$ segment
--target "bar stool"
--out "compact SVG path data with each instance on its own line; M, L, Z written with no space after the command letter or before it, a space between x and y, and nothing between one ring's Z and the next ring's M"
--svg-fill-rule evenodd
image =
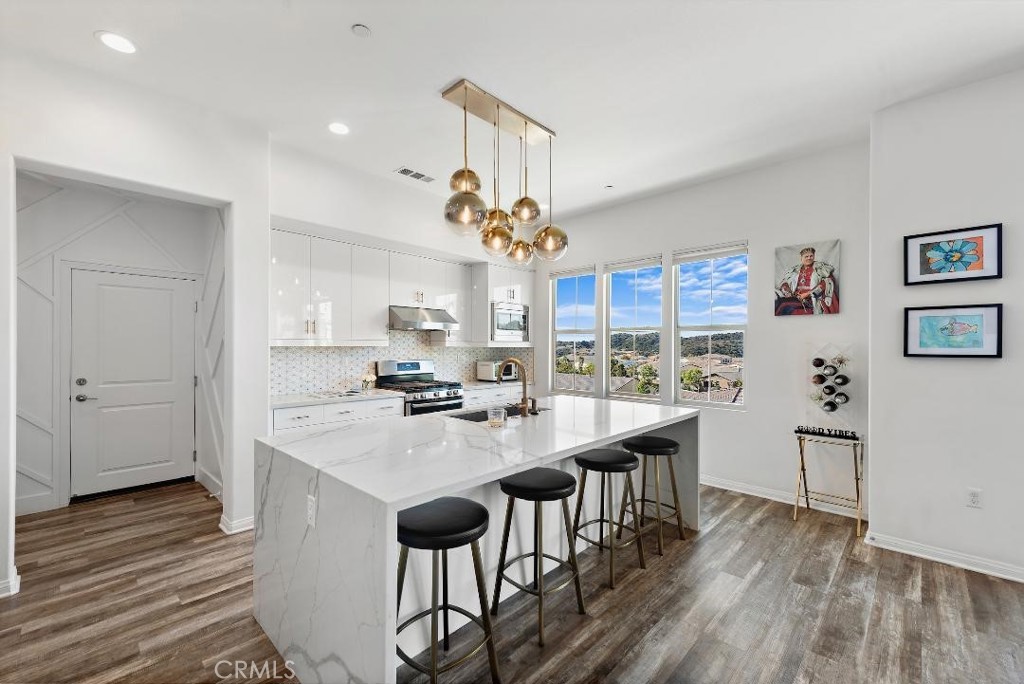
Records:
M491 609L492 615L497 615L502 584L504 580L521 590L538 598L538 625L539 645L544 646L544 596L566 587L570 581L574 580L579 614L586 614L569 512L568 499L576 490L576 479L570 474L557 469L538 467L501 479L499 483L502 492L508 495L508 500L497 575ZM534 550L506 561L508 542L516 498L534 502ZM568 548L568 562L543 552L543 502L561 500L562 515ZM511 565L525 558L533 558L534 577L533 588L525 586L508 577L505 572ZM549 589L544 586L543 558L551 560L570 571L569 577Z
M662 525L663 521L675 518L680 539L685 539L684 530L672 455L678 453L680 446L675 440L655 436L641 435L623 441L623 448L643 458L640 509L642 527L646 527L646 512L648 504L653 503L655 507L655 522L657 526L658 554L662 556L664 543ZM661 502L661 489L660 456L667 456L673 501L673 505ZM647 477L649 457L654 457L654 488L655 492L653 500L647 497ZM662 507L672 509L668 515L662 515Z
M444 497L398 512L398 540L401 545L398 572L397 612L400 607L410 547L432 551L432 590L431 608L420 612L403 622L397 629L398 634L415 622L430 614L431 620L431 662L429 668L417 663L398 646L397 653L402 660L417 671L429 675L432 684L436 683L438 674L449 670L465 662L486 645L488 653L491 677L493 684L501 684L489 612L486 600L482 565L478 541L488 529L489 515L485 507L471 500L455 497ZM480 619L466 609L450 604L448 598L447 550L466 545L471 546L481 613ZM484 638L465 655L438 668L438 609L443 610L444 632L444 650L449 649L449 611L458 612L477 624L483 630ZM439 556L441 560L443 579L443 602L438 605Z
M636 543L641 568L646 568L645 558L634 489L630 473L638 468L639 462L635 455L615 449L595 449L576 456L575 461L582 471L573 528L574 536L597 546L601 552L606 548L610 550L609 569L609 581L611 589L615 587L615 550ZM611 476L615 473L622 473L624 477L621 508L618 524L621 533L627 499L627 493L631 509L633 536L626 541L618 544L614 541L616 536L613 529L615 525ZM601 490L599 518L580 524L580 519L588 472L601 472L600 483ZM581 534L581 530L596 523L599 528L598 541ZM608 524L609 533L607 546L604 542L604 523ZM607 518L605 514L606 483L607 485Z

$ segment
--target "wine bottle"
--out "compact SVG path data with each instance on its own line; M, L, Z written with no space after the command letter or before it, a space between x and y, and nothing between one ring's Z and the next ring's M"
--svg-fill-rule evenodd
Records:
M825 385L821 390L824 395L830 396L836 393L836 388L832 385Z
M832 399L838 404L844 404L848 402L849 398L847 394L842 392L838 392Z
M847 376L843 374L839 374L833 378L833 382L837 385L841 386L849 384L850 380Z
M814 384L819 385L824 384L827 380L825 376L821 374L816 374L810 379Z
M824 411L829 412L833 412L837 410L838 406L834 401L829 400L824 402L821 407Z
M827 376L833 376L837 374L839 370L835 366L831 365L827 365L822 368L821 372Z

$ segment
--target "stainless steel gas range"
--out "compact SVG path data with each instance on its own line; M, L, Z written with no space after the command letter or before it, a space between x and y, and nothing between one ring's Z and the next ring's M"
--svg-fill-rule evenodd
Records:
M377 362L377 388L405 392L405 415L420 415L430 413L463 408L463 389L462 382L435 380L434 375L434 362L430 360L389 360Z

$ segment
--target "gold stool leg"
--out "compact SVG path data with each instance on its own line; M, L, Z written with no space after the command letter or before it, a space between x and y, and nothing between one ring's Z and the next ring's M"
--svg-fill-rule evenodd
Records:
M646 521L646 501L647 475L648 457L645 453L642 457L642 460L640 492L640 524L642 528L645 525Z
M403 545L401 545L400 552L398 570L398 584L396 608L396 618L400 610L400 607L403 591L409 553L409 548Z
M588 471L585 469L581 469L580 485L579 490L577 493L577 500L573 525L573 537L575 538L578 533L582 506L583 502Z
M637 514L637 502L634 491L632 478L630 473L625 473L626 482L624 486L628 487L630 501L633 518L633 529L637 539L636 540L638 551L639 561L641 569L646 569L645 556L642 536Z
M623 488L622 499L620 505L620 509L618 521L618 529L616 533L616 538L621 539L623 534L625 513L626 513L627 493L625 486ZM611 522L609 522L610 526L611 528Z
M543 511L541 501L536 501L535 506L535 583L538 594L538 627L539 645L544 647L544 584L543 561Z
M484 577L478 541L473 541L471 546L479 600L486 641L492 684L501 684L490 614L486 599Z
M657 547L659 555L664 555L663 548L664 544L663 531L663 525L661 503L661 498L660 457L654 456L655 492L655 504L657 532Z
M436 684L438 673L438 627L439 583L439 551L433 550L432 555L431 632L431 636L430 657L431 661L430 670L430 676L431 684Z
M608 548L610 553L609 564L609 574L610 588L615 589L615 543L613 531L611 530L613 514L613 498L610 474L602 473L602 482L607 474L608 481L607 494L608 520L609 526ZM604 523L599 523L600 528ZM604 493L604 487L602 487L602 493ZM605 512L602 510L602 518ZM604 537L598 537L603 541Z
M581 575L575 549L575 538L570 526L570 517L568 503L567 499L563 498L561 503L563 518L568 546L569 562L575 573L574 579L578 605L578 610L580 614L586 614L586 610L582 592L581 579Z
M498 568L491 610L491 615L497 615L503 576L504 567L507 556L507 548L514 507L514 497L509 496L507 504Z
M679 538L685 541L685 526L683 522L675 472L674 469L673 456L669 454L668 459L669 473L671 481L671 486L677 521Z
M449 608L448 575L448 559L447 548L441 551L442 567L442 594L443 616L443 648L445 652L449 651L450 647Z

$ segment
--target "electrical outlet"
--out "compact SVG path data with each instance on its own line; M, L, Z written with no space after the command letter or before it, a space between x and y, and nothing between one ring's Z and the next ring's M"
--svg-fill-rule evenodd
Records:
M316 497L313 495L307 495L306 515L307 523L310 526L315 528L316 524Z
M966 506L972 508L980 509L983 508L982 501L982 490L977 488L967 488L967 499Z

